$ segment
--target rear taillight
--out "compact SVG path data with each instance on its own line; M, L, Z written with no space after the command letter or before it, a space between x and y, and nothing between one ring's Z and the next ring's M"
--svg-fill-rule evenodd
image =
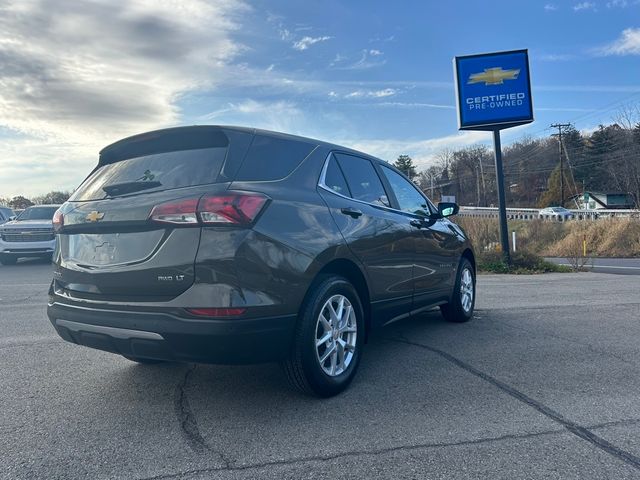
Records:
M225 192L225 195L205 195L199 198L183 199L158 205L153 208L149 218L155 222L190 225L235 225L242 226L252 224L269 199L260 193L246 192Z
M267 197L261 194L251 193L229 193L221 196L215 195L206 195L201 198L198 207L199 218L203 224L228 224L247 225L252 223L267 202Z
M198 199L190 198L169 202L155 206L152 210L149 218L154 221L163 223L184 224L198 224L197 212Z
M52 221L53 225L53 228L56 233L60 231L64 225L64 217L60 209L59 209L55 211Z

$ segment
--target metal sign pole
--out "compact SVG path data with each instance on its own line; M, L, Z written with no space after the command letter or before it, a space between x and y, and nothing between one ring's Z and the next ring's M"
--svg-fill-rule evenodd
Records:
M501 245L503 257L505 261L508 265L511 265L510 251L508 237L508 230L506 210L505 192L504 187L504 178L501 147L500 133L499 129L493 129L495 165L497 178L497 185L499 209L500 231Z

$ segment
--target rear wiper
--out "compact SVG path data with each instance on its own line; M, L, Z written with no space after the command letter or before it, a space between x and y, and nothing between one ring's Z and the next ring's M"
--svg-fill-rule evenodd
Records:
M134 181L130 182L126 182L107 185L102 187L102 189L107 195L112 196L116 196L143 190L158 187L162 185L160 181Z

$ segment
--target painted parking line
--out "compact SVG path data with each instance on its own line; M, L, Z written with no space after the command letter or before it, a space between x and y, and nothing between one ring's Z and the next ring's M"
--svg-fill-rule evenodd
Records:
M596 265L586 265L582 268L598 268L619 269L623 269L640 270L640 267L621 266L617 266L603 265L598 264ZM572 266L571 264L567 263L560 263L556 265L565 266Z

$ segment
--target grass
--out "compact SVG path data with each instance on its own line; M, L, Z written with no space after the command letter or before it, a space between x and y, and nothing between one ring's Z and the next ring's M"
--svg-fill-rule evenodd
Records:
M517 252L512 254L512 267L505 264L499 251L500 242L498 219L459 216L456 220L470 237L476 250L479 271L498 273L532 273L563 272L580 270L593 257L640 257L640 220L630 218L613 218L594 221L574 221L562 222L537 220L529 221L509 221L509 241L512 242L511 233L516 231ZM542 257L566 257L573 267L559 266L546 261ZM583 251L586 241L586 255Z
M570 267L553 264L534 254L526 252L516 252L511 255L511 266L507 265L503 259L502 253L498 251L486 251L480 253L477 259L477 267L480 272L489 273L530 274L536 274L558 272L564 273L573 271Z
M517 249L544 257L567 257L576 255L577 250L582 254L583 240L586 240L587 257L640 257L640 220L629 218L612 218L593 221L577 221L559 222L538 220L528 221L509 221L509 233L511 242L511 232L516 231ZM460 216L455 220L468 234L472 240L477 251L482 252L493 250L500 244L498 219L476 218Z

